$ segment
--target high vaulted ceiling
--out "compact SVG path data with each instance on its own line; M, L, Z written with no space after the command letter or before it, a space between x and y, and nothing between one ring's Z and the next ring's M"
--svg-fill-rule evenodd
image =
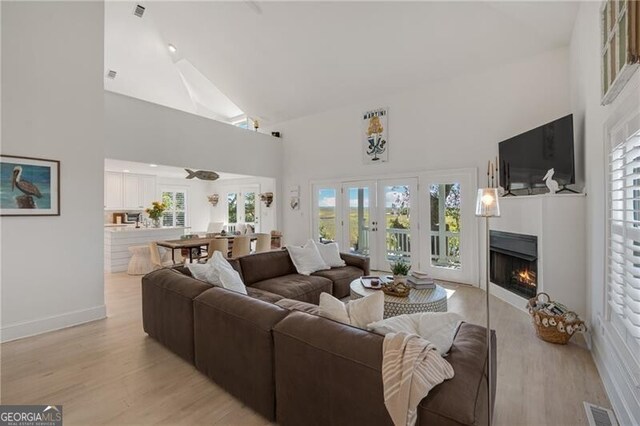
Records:
M257 2L250 1L222 2L146 1L137 3L147 7L143 18L133 16L134 2L107 2L105 33L105 67L119 72L115 80L106 80L105 88L132 96L202 115L227 120L239 111L267 122L277 122L425 85L430 81L522 59L569 43L578 4L574 2ZM167 49L169 42L177 47L177 54L171 54Z

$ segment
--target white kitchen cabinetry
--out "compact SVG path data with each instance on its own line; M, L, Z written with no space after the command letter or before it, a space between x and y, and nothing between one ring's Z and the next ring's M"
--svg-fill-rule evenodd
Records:
M156 200L157 196L156 189L156 177L151 175L142 175L127 173L105 172L105 210L112 210L120 209L131 210L141 210L150 206L152 202Z
M115 210L123 208L123 173L105 172L104 205L105 210Z

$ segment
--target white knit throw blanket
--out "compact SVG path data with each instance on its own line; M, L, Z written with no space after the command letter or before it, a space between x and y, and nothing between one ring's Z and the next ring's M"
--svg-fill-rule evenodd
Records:
M382 370L385 405L393 421L395 426L414 426L417 419L417 406L433 387L454 376L453 368L445 359L440 356L433 344L426 340L416 335L400 332L386 334L383 343L383 355Z

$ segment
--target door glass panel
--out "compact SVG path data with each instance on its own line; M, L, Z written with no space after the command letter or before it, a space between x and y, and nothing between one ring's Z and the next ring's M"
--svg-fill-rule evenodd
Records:
M370 249L369 239L370 237L370 198L370 192L368 187L348 187L348 208L349 214L348 233L350 253L358 254L368 256Z
M227 193L228 216L228 223L233 224L237 223L237 203L238 193Z
M244 204L245 218L245 222L253 224L255 221L255 192L248 192L244 194Z
M430 187L430 235L431 257L431 266L455 269L460 269L461 265L460 258L460 229L461 225L460 208L460 183L452 183L448 184L432 184Z
M317 209L318 213L317 222L318 226L317 233L320 242L332 242L336 240L337 202L336 204L337 192L335 188L319 188L317 195Z
M393 262L404 258L409 264L411 259L410 252L410 187L407 185L398 185L396 186L385 186L383 195L384 197L384 221L386 242L385 247L386 260Z

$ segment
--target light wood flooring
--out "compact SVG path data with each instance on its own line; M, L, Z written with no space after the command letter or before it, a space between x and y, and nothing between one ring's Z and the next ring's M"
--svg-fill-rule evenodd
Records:
M141 322L140 278L119 274L108 274L105 278L108 315L107 319L1 345L1 389L0 400L2 404L63 404L65 425L111 424L115 425L148 424L262 425L269 424L198 372L190 365L144 334ZM610 405L590 354L580 338L565 346L549 344L536 339L527 314L493 297L492 302L492 327L496 329L498 341L498 385L494 425L587 425L582 401L586 400L606 407ZM462 314L468 321L482 324L484 320L484 292L472 287L452 284L446 287L450 290L449 310Z

